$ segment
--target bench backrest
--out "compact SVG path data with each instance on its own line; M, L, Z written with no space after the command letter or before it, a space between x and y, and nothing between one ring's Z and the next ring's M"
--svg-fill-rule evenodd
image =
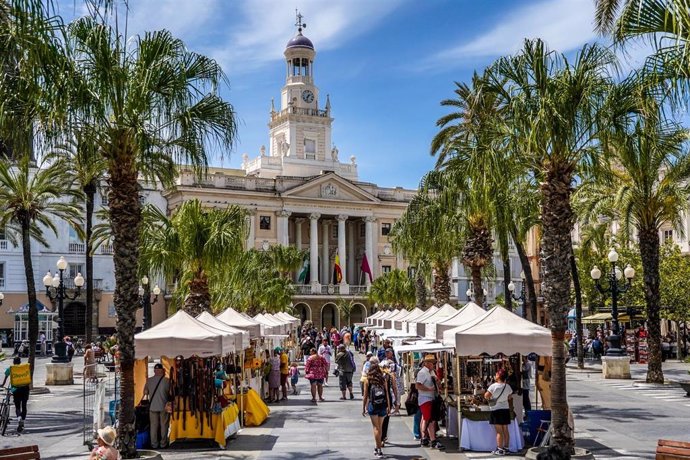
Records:
M30 446L25 446L16 448L4 449L0 449L0 460L40 460L40 456L39 449L37 445Z
M686 442L669 440L660 440L658 442L658 446L656 452L656 460L673 460L690 459L690 443Z

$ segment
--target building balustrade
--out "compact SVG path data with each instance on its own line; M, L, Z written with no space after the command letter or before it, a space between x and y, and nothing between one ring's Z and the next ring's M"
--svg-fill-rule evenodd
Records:
M0 241L0 250L4 251L8 250L9 244L8 245L8 240L3 240L5 239L1 240Z
M311 285L307 284L293 284L296 296L311 295L320 295L327 296L340 295L340 285L322 285L319 293L312 293ZM367 286L363 285L349 285L349 294L341 294L346 297L351 296L357 297L366 295L367 291Z
M70 289L75 289L76 287L74 283L74 279L75 278L71 277L69 278L65 278L63 281L65 288ZM93 282L93 286L94 290L102 290L103 283L103 279L94 279ZM85 293L85 284L82 288L84 293Z
M68 246L68 252L71 253L85 253L85 243L81 242L70 242Z

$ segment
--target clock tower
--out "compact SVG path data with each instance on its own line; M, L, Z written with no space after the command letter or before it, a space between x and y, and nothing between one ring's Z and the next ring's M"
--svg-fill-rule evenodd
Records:
M262 147L262 156L252 161L245 160L243 167L248 175L272 178L279 176L314 176L326 171L334 172L348 179L357 180L357 169L353 156L348 164L340 163L338 156L338 149L332 145L331 134L332 121L330 101L328 95L323 109L320 104L319 90L314 83L314 63L316 52L313 43L302 33L306 25L303 21L303 16L298 13L296 19L297 34L287 44L284 52L286 67L286 80L281 92L280 107L277 111L272 101L269 124L270 134L269 156L265 156L265 151Z

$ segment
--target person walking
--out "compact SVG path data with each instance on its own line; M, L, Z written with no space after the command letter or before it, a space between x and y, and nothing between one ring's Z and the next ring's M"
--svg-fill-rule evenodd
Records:
M389 394L389 397L391 408L388 414L384 418L382 425L382 445L383 447L388 440L388 430L391 412L393 412L393 408L397 407L397 402L399 398L396 383L395 377L391 372L391 368L392 361L386 360L380 361L380 367L384 375L386 382L386 388Z
M315 403L317 402L316 398L318 394L319 401L324 402L323 393L323 384L329 370L329 364L322 356L318 355L315 348L310 349L310 355L305 365L305 376L310 381L312 398L311 401Z
M293 395L298 395L299 393L298 392L297 385L299 378L299 373L298 364L294 361L289 368L290 381Z
M10 391L13 395L16 416L18 420L17 432L23 432L25 421L27 414L27 405L30 394L31 376L29 363L22 364L20 355L13 359L13 364L5 370L5 378L2 385L4 387L9 376L10 379Z
M423 359L422 366L417 375L416 382L416 387L419 393L419 409L422 414L422 420L420 426L420 431L422 436L421 445L425 447L429 446L443 451L444 447L436 438L436 422L433 418L433 406L435 398L438 393L437 381L435 377L436 357L432 354L428 354Z
M275 347L273 357L269 358L270 366L270 370L268 375L269 397L269 402L278 402L280 398L281 374L281 370L280 347Z
M318 351L319 356L323 357L326 361L328 365L326 375L324 381L324 386L328 387L328 381L331 363L331 359L333 354L333 349L328 343L328 339L324 338L321 345L319 346Z
M41 331L39 335L39 338L41 346L41 356L43 356L43 357L47 356L47 341L45 332Z
M282 390L282 400L287 400L288 388L288 378L290 373L289 362L289 358L286 350L280 348L280 382Z
M169 380L165 375L165 371L161 362L154 365L154 376L147 379L144 389L144 395L148 397L149 401L149 416L151 445L153 449L162 448L166 448L168 444L168 434L170 414L164 409L169 399Z
M351 400L354 400L353 389L353 382L352 384L353 375L356 369L353 353L346 349L345 345L342 344L337 347L337 352L335 359L339 373L339 387L342 394L340 400L346 400L346 390L349 390L349 395Z
M508 426L510 423L510 416L509 401L512 397L511 390L509 386L506 382L507 375L505 369L499 369L495 375L495 383L489 386L484 395L485 399L490 402L491 409L490 424L494 425L496 432L496 437L497 447L493 454L502 456L509 452L509 437Z
M95 355L92 344L88 343L85 347L84 358L84 369L83 374L85 382L95 382L97 374L96 369L96 362Z
M524 359L522 364L521 377L521 386L522 392L523 406L525 413L525 419L527 416L527 411L531 411L530 391L531 383L531 368L530 363L528 359Z
M387 388L387 384L385 376L379 366L379 358L371 357L369 369L364 387L364 393L362 411L362 416L370 415L375 443L374 456L379 459L384 457L382 450L383 445L382 436L384 418L390 414L391 405L390 396L390 392Z
M364 393L364 387L367 380L367 375L370 365L370 358L372 357L373 353L369 351L369 352L366 353L366 357L365 361L363 365L362 372L360 379L360 386L361 394L363 397Z

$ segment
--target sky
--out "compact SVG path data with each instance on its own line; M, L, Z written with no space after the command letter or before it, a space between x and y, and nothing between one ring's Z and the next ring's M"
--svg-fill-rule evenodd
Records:
M229 79L229 86L222 89L222 94L235 108L239 124L238 140L232 152L216 153L211 165L240 168L243 153L256 158L262 145L268 145L268 123L271 99L279 106L280 91L285 82L284 48L295 32L295 8L300 11L307 26L303 33L313 41L316 51L314 79L321 92L321 108L325 103L325 94L330 95L334 120L332 140L339 150L341 161L356 155L360 180L388 187L416 188L422 175L433 168L435 159L430 154L431 139L439 131L435 121L450 111L439 103L454 96L455 82L469 81L474 71L480 72L498 57L518 51L524 38L543 38L552 49L571 55L585 43L600 40L593 30L594 0L181 0L128 0L127 35L165 28L184 41L189 49L211 56L220 62ZM65 0L58 11L68 21L79 13L80 1ZM624 65L635 66L646 52L641 46L628 52ZM120 8L120 17L124 16L124 2Z

